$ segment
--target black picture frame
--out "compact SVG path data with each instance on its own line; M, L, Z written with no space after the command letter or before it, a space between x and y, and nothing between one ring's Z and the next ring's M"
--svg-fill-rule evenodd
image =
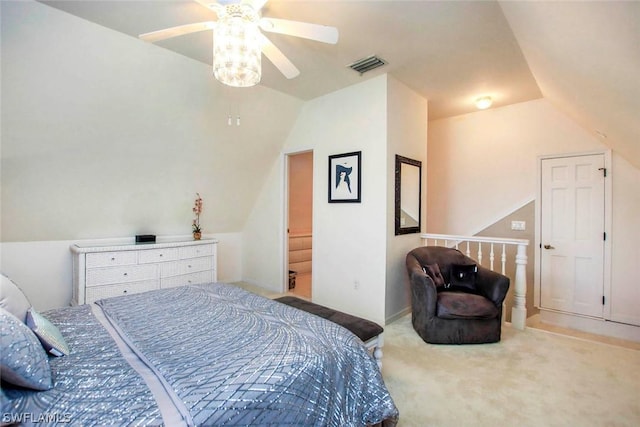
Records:
M361 203L361 151L347 153L328 156L328 203Z
M401 235L415 233L419 233L421 229L422 203L421 197L422 189L422 179L421 170L422 162L398 155L396 155L395 162L395 235Z

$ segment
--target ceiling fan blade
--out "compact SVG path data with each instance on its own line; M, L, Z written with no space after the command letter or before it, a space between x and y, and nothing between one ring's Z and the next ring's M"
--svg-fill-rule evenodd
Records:
M296 77L301 73L295 66L268 38L261 34L262 51L267 58L276 66L287 79L291 79Z
M139 35L139 38L148 42L155 42L183 35L201 31L210 30L214 28L216 22L210 21L205 22L182 25Z
M259 27L265 31L294 36L313 40L331 44L336 44L338 40L339 34L337 28L333 27L309 23L281 19L273 18L261 18Z

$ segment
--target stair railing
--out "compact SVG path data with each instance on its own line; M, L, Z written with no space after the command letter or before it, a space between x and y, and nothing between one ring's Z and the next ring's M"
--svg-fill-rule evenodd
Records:
M514 302L511 314L511 322L513 327L524 331L526 324L526 292L527 288L526 277L526 270L527 260L526 249L529 244L529 239L519 239L476 236L464 236L426 233L420 235L424 246L438 246L453 247L475 259L481 264L484 256L483 244L488 245L489 255L489 269L496 271L494 267L497 249L500 258L501 274L505 275L507 260L507 246L516 246L514 289ZM476 253L472 255L470 245L471 241L478 244Z

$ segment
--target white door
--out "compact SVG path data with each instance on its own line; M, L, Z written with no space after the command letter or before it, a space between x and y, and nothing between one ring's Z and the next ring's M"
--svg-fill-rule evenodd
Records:
M599 317L603 317L604 291L605 191L605 165L604 154L595 154L582 156L541 159L541 240L540 287L541 307L571 313Z

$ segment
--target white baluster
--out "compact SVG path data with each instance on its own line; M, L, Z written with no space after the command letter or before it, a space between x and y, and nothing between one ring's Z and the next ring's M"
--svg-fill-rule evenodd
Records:
M505 275L506 269L506 263L507 259L506 250L506 244L503 244L502 246L501 265L501 274Z
M494 261L495 257L494 252L494 245L492 242L490 245L490 268L493 272L494 268Z
M471 257L470 244L470 242L469 241L465 242L467 243L466 248L466 255L467 257Z
M511 318L512 324L516 329L524 330L526 326L526 268L527 262L526 245L518 244L516 258L515 284L514 291L514 305L512 308L512 314Z
M482 252L482 243L480 242L478 242L478 257L477 255L478 260L478 264L482 264L483 253Z

